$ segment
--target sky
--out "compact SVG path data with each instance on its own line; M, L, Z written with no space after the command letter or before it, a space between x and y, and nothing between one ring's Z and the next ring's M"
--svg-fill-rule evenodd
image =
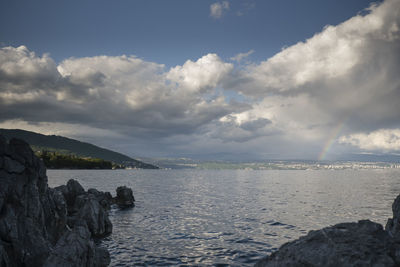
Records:
M360 154L400 155L400 0L370 1L317 1L258 1L254 0L198 1L191 0L169 1L102 0L68 1L40 0L36 1L2 0L0 4L0 127L25 129L47 134L56 134L89 142L136 157L181 157L223 159L317 159L321 160L342 159L347 155Z

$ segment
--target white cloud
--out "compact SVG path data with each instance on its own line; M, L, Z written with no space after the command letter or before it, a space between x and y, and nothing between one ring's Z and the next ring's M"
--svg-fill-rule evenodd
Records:
M229 63L225 63L215 54L208 54L199 59L195 62L189 60L185 62L183 66L177 66L173 68L167 73L166 78L184 87L194 91L201 90L207 88L215 88L220 81L233 69L233 65Z
M305 41L286 48L274 56L259 64L250 64L235 68L233 63L224 62L217 54L207 54L195 61L189 60L182 65L167 70L164 65L145 61L134 56L103 56L67 59L57 65L48 55L39 56L22 46L18 48L8 47L0 48L0 122L20 120L44 128L59 127L75 131L76 125L84 125L95 132L103 134L110 134L97 129L111 130L122 136L127 136L160 150L216 152L220 150L239 153L249 151L260 154L283 155L290 157L297 155L317 156L326 143L343 136L341 142L353 144L355 149L396 151L398 144L398 132L391 130L391 134L379 129L398 129L400 124L400 75L400 1L387 0L381 4L373 6L369 14L356 16L336 26L328 26L319 33ZM239 63L254 51L240 53L231 59ZM218 2L221 13L229 8L229 2Z
M235 61L239 63L244 59L248 58L249 56L255 52L253 49L247 52L243 53L239 53L233 57L230 58L230 60Z
M217 19L222 17L222 16L224 12L225 11L229 10L230 6L228 1L224 1L220 2L217 2L210 5L210 16Z
M346 144L350 144L364 150L375 151L387 151L385 152L392 151L390 152L396 151L400 151L400 129L381 129L368 133L359 133L353 134L346 136L340 137L340 142Z
M256 101L252 110L245 111L246 114L252 113L255 117L267 118L273 122L268 127L274 127L289 139L293 139L299 142L313 142L321 147L331 138L336 126L345 123L341 134L364 131L371 131L382 128L395 128L399 126L400 110L397 105L400 101L400 78L398 74L400 67L400 1L388 0L379 5L373 6L370 13L364 16L358 15L336 26L328 26L321 32L307 40L284 49L279 53L258 65L253 64L232 74L225 82L224 86ZM238 117L244 113L236 113L229 116Z
M2 121L20 119L36 123L45 122L49 123L60 122L72 124L82 124L95 128L113 128L122 133L137 135L165 137L176 134L191 133L201 126L228 114L237 109L236 105L227 103L224 96L214 92L220 81L234 67L229 63L224 63L216 54L209 54L194 62L189 60L182 66L177 66L166 72L163 65L144 61L133 56L71 58L63 61L58 66L46 55L39 57L25 48L1 48L0 76L0 112ZM22 63L21 68L15 66Z

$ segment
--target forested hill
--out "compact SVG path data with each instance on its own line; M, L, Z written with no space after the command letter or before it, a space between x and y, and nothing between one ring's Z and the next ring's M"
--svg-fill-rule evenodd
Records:
M99 147L92 144L60 136L52 135L45 135L29 131L17 129L0 129L0 133L7 138L5 139L18 138L24 140L29 143L34 151L46 151L55 152L63 154L70 154L82 157L96 158L101 159L119 164L122 164L127 167L150 169L157 169L158 167L131 158L123 154Z

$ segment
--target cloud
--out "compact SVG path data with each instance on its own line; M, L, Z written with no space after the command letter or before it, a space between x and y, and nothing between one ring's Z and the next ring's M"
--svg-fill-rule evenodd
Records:
M373 151L382 151L389 152L400 151L400 129L381 129L368 133L359 133L341 137L340 140L341 143L348 144L355 146L364 150Z
M70 136L84 136L78 125L83 125L84 132L93 132L93 139L105 140L99 136L109 136L107 145L144 152L168 151L173 154L196 153L217 153L221 151L242 154L249 152L261 157L290 158L298 157L317 158L328 142L334 144L344 151L373 150L392 151L398 149L398 130L381 130L386 129L400 129L400 75L400 1L386 0L381 4L372 6L366 14L360 14L336 26L327 26L319 33L304 41L284 49L272 57L260 63L238 64L254 51L240 53L231 59L237 63L224 62L217 54L207 54L196 60L187 60L184 64L167 69L161 64L146 61L134 56L101 56L66 59L57 65L48 54L39 56L25 47L5 47L0 49L0 123L9 126L18 121L44 129L58 128ZM229 2L216 2L223 11L229 9ZM120 142L132 144L123 147Z
M95 128L116 129L117 132L138 136L153 136L166 137L176 134L190 134L200 127L230 113L234 110L241 109L237 104L227 102L224 96L213 91L220 81L233 67L231 63L225 63L215 54L206 55L195 62L189 60L182 66L177 66L166 72L163 65L144 61L133 56L120 56L114 57L102 56L82 58L73 58L65 60L57 66L47 55L37 56L25 47L7 47L1 49L0 112L2 121L19 119L35 123L46 122L51 123L62 122L70 124L82 124Z
M233 57L230 58L230 60L235 61L239 63L244 59L248 58L249 56L255 52L253 49L245 53L239 53Z
M255 8L255 2L251 1L243 1L242 4L242 8L236 12L236 15L240 17L244 15L250 11L251 10Z
M185 62L183 66L177 66L173 68L168 72L166 77L170 80L187 88L191 90L203 90L209 88L215 88L220 81L233 69L233 65L229 63L225 63L215 54L209 54L199 59L195 62L189 60Z
M278 54L259 64L252 64L232 74L222 86L254 100L253 109L245 111L245 114L251 113L256 117L265 117L272 121L272 125L289 137L304 143L311 141L315 144L320 144L321 149L327 141L331 139L337 125L344 123L341 135L375 130L383 128L394 128L399 127L400 110L397 105L400 101L400 78L398 74L400 67L400 2L389 0L379 5L373 5L367 15L358 15L336 26L326 26L323 31L304 41L284 49ZM240 117L242 113L236 113L229 116Z
M217 2L210 5L210 16L216 19L217 19L221 18L224 12L230 9L230 6L228 1L223 1L221 2Z

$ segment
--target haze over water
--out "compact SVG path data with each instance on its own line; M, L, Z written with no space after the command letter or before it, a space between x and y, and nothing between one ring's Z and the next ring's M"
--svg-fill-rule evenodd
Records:
M136 208L129 210L112 209L110 216L113 226L113 234L102 243L110 250L113 266L152 265L160 266L179 265L211 265L226 264L232 266L251 266L259 259L274 251L282 244L314 230L341 222L350 222L368 218L383 225L392 214L391 204L400 191L400 169L386 169L384 170L335 170L292 171L198 170L119 170L115 171L85 170L48 170L49 183L51 187L63 184L69 179L75 178L87 189L92 187L115 194L115 188L120 185L132 187L136 201Z

